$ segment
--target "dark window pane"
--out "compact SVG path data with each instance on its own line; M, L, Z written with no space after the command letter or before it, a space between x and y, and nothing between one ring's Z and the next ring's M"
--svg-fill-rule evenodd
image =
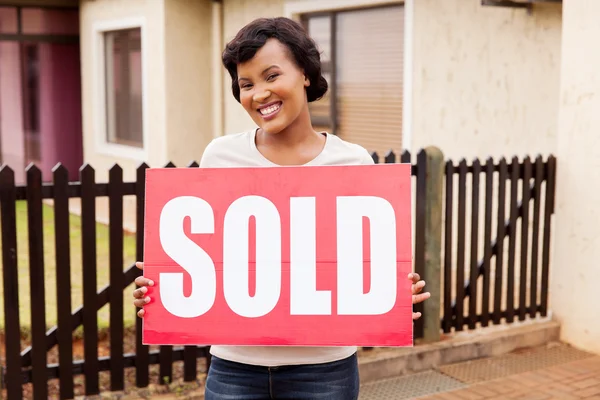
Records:
M106 69L107 138L109 142L139 147L143 147L142 112L142 81L141 58L141 30L137 28L105 33Z
M17 11L16 7L0 7L0 33L7 34L17 34Z
M66 10L56 9L23 8L21 12L22 20L22 29L24 34L44 34L79 35L79 14L77 9L64 9Z
M330 88L323 98L315 102L309 103L309 109L314 129L321 131L331 131L331 125L332 121L331 114L331 101L330 97L332 81L329 71L332 69L330 56L331 52L331 16L321 16L309 17L305 20L308 32L317 45L321 53L321 61L323 65L323 75L328 82Z
M39 96L40 92L39 71L39 48L38 44L32 43L23 43L22 48L24 85L23 86L23 110L24 116L23 121L24 127L26 156L29 162L34 162L39 163L41 160L40 125L40 100Z

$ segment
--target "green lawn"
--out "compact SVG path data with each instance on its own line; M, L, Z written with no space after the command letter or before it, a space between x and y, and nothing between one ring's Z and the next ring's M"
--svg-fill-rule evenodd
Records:
M17 243L19 279L19 300L21 329L25 334L29 329L31 323L29 269L27 214L27 206L25 201L19 201L16 208L17 216ZM57 317L56 300L56 278L54 232L54 212L51 206L43 205L44 233L45 285L46 313L46 322L48 327L55 326ZM70 221L71 259L71 282L72 310L82 305L82 285L81 219L77 216L71 214ZM98 289L105 287L109 281L109 239L108 226L101 224L97 224L97 273ZM135 235L125 234L124 241L124 271L135 261ZM132 298L131 293L133 284L124 291L125 315L125 326L133 325L135 318L135 310L131 302ZM98 314L99 329L107 328L109 324L109 308L107 304ZM4 303L3 298L0 294L0 330L4 325ZM0 273L0 289L3 279ZM2 267L0 263L0 272Z

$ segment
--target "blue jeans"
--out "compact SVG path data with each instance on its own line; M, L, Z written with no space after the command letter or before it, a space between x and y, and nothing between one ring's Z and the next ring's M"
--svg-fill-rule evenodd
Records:
M304 400L313 399L342 400L357 400L359 391L359 376L356 353L345 359L329 363L293 366L265 367L242 364L221 359L213 356L207 379L205 391L205 400L247 400L290 399Z

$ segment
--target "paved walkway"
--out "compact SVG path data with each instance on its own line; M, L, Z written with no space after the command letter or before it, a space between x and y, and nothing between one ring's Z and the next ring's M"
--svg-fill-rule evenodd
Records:
M450 400L467 399L471 400L484 399L506 399L539 400L554 399L566 400L577 399L600 400L600 356L556 366L514 375L507 377L471 385L466 388L445 392L430 396L421 397L420 400Z
M361 393L361 400L411 399L428 400L485 400L508 399L535 400L557 399L564 400L577 399L600 400L600 356L585 353L561 344L554 344L541 348L537 348L492 358L472 361L441 367L435 370L372 383L363 386Z

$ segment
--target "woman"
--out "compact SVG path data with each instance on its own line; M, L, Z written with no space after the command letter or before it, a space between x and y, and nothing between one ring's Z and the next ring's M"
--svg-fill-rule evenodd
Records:
M226 47L223 56L223 63L231 76L233 95L257 125L257 129L216 139L206 148L200 167L245 167L291 165L343 165L372 164L373 160L365 149L324 132L317 132L312 128L308 104L321 98L327 91L328 85L321 73L320 55L314 43L299 24L287 18L257 19L243 28ZM210 349L213 356L206 384L206 399L312 399L345 400L358 398L359 382L356 347L278 347L214 346ZM149 302L146 286L153 285L147 278L139 277L135 282L142 287L134 291L135 306L140 308L139 317L144 317L143 306ZM430 297L428 293L420 293L425 285L416 273L407 277L412 281L413 303L419 303ZM413 313L413 319L420 318L420 313Z

